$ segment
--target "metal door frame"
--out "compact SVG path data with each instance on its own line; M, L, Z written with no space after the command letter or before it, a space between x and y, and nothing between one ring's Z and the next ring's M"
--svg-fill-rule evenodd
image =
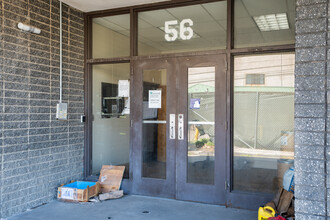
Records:
M187 125L188 116L187 115L189 106L188 99L188 68L193 67L202 67L215 66L215 144L214 185L199 184L193 183L187 183L187 145L188 129L185 127L185 139L182 141L178 140L177 151L177 158L176 162L177 166L177 174L176 178L177 184L177 199L184 200L202 202L214 204L226 204L226 189L225 185L226 181L226 166L227 162L226 157L226 131L227 127L226 96L226 55L219 55L197 56L179 58L178 61L180 67L180 71L178 75L179 79L177 81L178 85L178 93L180 101L178 104L178 114L184 114L185 125Z
M142 176L142 152L143 148L142 139L142 125L143 105L142 107L143 99L143 70L146 69L152 70L153 69L167 69L167 91L166 100L175 100L176 89L174 85L169 84L175 80L175 74L173 62L173 59L155 59L153 60L149 60L135 61L133 65L134 67L134 75L132 84L134 97L131 102L131 118L132 122L131 129L131 142L133 143L132 152L132 159L130 163L133 171L132 186L132 191L134 194L138 194L171 198L175 198L175 188L173 187L175 184L175 163L171 163L167 161L175 161L175 150L176 140L171 140L166 134L166 179L146 178ZM169 120L169 114L176 114L176 103L173 104L167 101L166 104L166 132L169 128L168 118Z
M217 55L191 56L176 58L168 58L141 60L135 61L133 65L134 71L134 76L132 82L134 98L131 103L131 109L135 109L131 113L132 126L131 130L133 147L131 166L133 170L132 187L132 192L135 194L158 196L178 199L216 204L226 204L225 196L226 168L226 129L227 125L226 104L226 54ZM167 120L170 114L175 114L177 119L178 114L184 114L184 121L187 122L187 110L188 106L187 95L188 88L187 82L188 78L187 67L204 67L206 66L214 66L216 71L215 80L216 85L215 98L215 133L216 139L214 177L214 185L196 184L186 183L187 173L187 127L185 122L184 137L183 141L178 141L178 133L176 133L175 140L171 140L167 132L167 159L166 180L142 177L142 111L143 69L167 69L167 100L172 100L167 105ZM169 123L167 122L167 131L169 130ZM178 120L176 120L176 128L178 125Z

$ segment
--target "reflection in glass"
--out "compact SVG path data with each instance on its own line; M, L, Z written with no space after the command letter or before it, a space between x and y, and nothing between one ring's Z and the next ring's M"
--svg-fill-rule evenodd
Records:
M145 55L160 54L210 50L223 49L226 47L227 4L227 1L221 1L219 2L215 2L203 4L180 7L142 12L138 13L138 47L139 55Z
M166 69L160 69L158 70L143 70L143 125L142 138L143 142L142 161L143 159L142 176L145 177L166 179L166 82Z
M124 57L130 55L130 14L123 14L125 15L120 15L104 17L93 18L93 22L92 26L93 32L92 40L93 46L92 48L93 54L92 53L93 58L105 58Z
M196 68L188 68L188 156L188 175L187 182L191 183L206 184L214 184L214 167L215 145L215 131L214 127L215 107L215 67L200 67Z
M124 178L128 178L129 170L129 148L130 126L129 97L118 97L118 85L120 80L129 80L130 74L130 64L105 64L103 65L93 65L92 82L92 112L94 117L92 124L92 175L98 175L101 169L102 165L120 165L125 166Z
M277 45L294 44L295 40L295 7L296 1L294 0L281 1L267 0L235 0L234 27L234 44L235 48Z
M294 54L283 53L279 54L235 57L234 64L234 186L234 190L274 193L282 182L283 173L293 164L294 154L294 137L293 133L294 123L294 62L295 58Z

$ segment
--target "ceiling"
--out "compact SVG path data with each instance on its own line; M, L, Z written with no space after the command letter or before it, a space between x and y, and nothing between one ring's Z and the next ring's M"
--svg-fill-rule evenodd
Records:
M71 6L84 12L88 12L102 10L117 8L129 6L139 5L142 4L153 3L167 1L169 0L91 0L63 0L61 1Z
M226 42L226 13L227 9L226 2L214 2L205 4L163 9L154 11L140 12L138 17L139 37L139 42L150 47L145 49L145 53L143 48L140 48L140 54L143 55L155 53L156 54L161 53L178 52L182 51L185 52L190 51L207 50L225 48ZM185 41L179 40L172 42L165 41L163 27L164 29L164 21L176 20L180 21L188 17L194 21L193 28L195 36L190 40ZM115 16L93 18L93 22L96 23L123 35L129 37L129 29L130 27L128 15L119 15Z
M226 42L226 1L203 4L152 11L140 12L138 17L139 37L139 43L149 46L156 50L155 53L163 53L192 50L193 51L225 48ZM294 43L295 9L295 0L235 0L235 47L243 47L262 46L278 44L289 44ZM164 21L176 20L180 21L188 17L194 21L193 27L194 33L197 37L188 41L184 41L166 42L164 38L164 31L160 29L164 28ZM287 30L261 32L254 21L252 17L274 13L286 13L290 29ZM102 17L92 20L96 23L123 35L129 37L129 17L122 15L117 16ZM142 48L140 48L140 55L150 55L150 50L148 54L144 54Z

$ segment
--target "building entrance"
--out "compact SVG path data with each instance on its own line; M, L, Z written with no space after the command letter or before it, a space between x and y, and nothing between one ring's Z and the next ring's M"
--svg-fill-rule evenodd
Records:
M134 62L133 92L134 96L131 103L132 135L133 148L132 155L133 179L132 192L138 194L160 196L185 200L221 204L225 204L226 112L226 55L209 55L207 56L194 56L179 58L172 58L140 60Z

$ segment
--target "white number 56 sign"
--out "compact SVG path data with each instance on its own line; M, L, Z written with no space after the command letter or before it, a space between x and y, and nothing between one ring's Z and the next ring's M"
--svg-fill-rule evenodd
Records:
M180 37L180 39L185 40L190 40L193 36L193 29L190 27L193 26L193 21L190 19L183 19L180 23L179 30L179 34L178 31L175 27L178 25L178 21L176 20L169 21L165 21L165 29L164 27L165 33L165 37L166 41L174 41Z

